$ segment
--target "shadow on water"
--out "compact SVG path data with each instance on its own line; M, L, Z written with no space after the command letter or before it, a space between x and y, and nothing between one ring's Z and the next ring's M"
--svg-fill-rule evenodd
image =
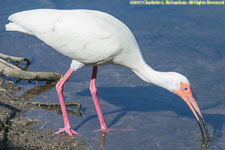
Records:
M173 111L180 116L187 117L195 119L192 113L189 109L185 102L175 95L161 88L153 86L149 86L147 87L98 87L98 95L99 99L103 99L111 104L115 105L120 107L120 109L112 111L106 112L105 111L104 115L119 113L109 124L108 122L108 128L115 124L130 111L152 112L159 111ZM203 113L206 123L213 126L213 138L217 138L222 136L222 129L225 122L225 116L218 114L205 114ZM78 130L82 125L86 123L90 120L97 117L97 114L87 117L85 120L75 127L75 130ZM85 89L85 90L75 94L83 96L91 96L89 89ZM216 107L221 103L217 103L203 108L200 107L201 110Z
M207 122L213 126L213 136L214 138L218 138L223 136L222 131L223 126L225 122L225 117L224 115L216 114L204 114L205 119L206 117Z

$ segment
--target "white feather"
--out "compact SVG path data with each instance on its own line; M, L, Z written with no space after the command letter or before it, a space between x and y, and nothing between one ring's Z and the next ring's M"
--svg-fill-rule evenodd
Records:
M9 23L4 27L6 27L6 31L16 31L28 34L33 34L19 25L15 23Z
M135 38L132 33L126 25L114 17L106 13L93 10L66 10L44 9L38 9L34 10L29 10L13 14L8 19L12 22L6 25L6 31L17 31L33 35L37 37L53 48L57 51L69 57L73 60L70 67L75 70L85 65L98 65L115 64L127 67L134 71L140 78L147 82L152 83L172 91L175 89L179 89L180 82L189 83L189 81L183 75L176 73L169 73L157 72L145 63Z

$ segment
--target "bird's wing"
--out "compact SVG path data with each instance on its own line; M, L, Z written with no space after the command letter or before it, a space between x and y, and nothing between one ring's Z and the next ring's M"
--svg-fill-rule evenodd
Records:
M36 36L43 41L63 54L75 59L85 59L90 55L104 53L105 49L109 49L112 51L107 51L108 55L112 55L114 49L118 49L119 43L118 38L119 37L115 38L119 32L115 30L118 25L118 21L113 18L110 15L96 11L78 10L64 10L66 11L58 10L41 9L37 10L33 10L21 12L11 15L8 19L13 23L9 23L6 27L10 27L16 26L15 30L21 32L32 34ZM79 53L82 49L83 53ZM104 55L108 58L109 56ZM102 57L98 59L103 59Z

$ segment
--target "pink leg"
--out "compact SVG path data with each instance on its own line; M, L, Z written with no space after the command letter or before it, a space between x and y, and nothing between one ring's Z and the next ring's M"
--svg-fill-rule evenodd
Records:
M97 71L98 67L96 66L94 66L93 69L92 78L90 84L90 91L92 95L92 96L96 109L100 123L101 127L101 131L107 132L108 130L107 126L106 125L105 121L103 117L102 111L100 105L97 95L96 81Z
M75 70L69 69L67 72L59 82L57 83L56 88L58 95L61 106L62 114L63 114L64 124L66 126L55 133L58 134L65 131L68 135L72 136L74 134L78 134L78 133L71 129L70 123L69 122L68 115L67 113L65 104L63 94L63 87L65 83L74 71Z

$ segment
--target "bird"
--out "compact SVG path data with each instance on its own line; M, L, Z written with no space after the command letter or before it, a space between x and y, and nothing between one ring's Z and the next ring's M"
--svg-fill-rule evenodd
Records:
M146 82L163 88L177 95L186 102L196 119L201 131L202 138L209 137L208 130L205 122L198 105L193 95L189 80L182 74L175 72L162 72L154 70L144 59L136 39L130 29L121 21L107 13L96 10L79 9L69 10L45 9L35 9L31 10L27 10L15 13L8 17L9 23L5 25L6 31L16 31L35 36L48 45L60 53L72 59L71 65L66 73L56 85L56 89L61 106L65 127L56 132L58 134L64 132L71 136L79 134L71 128L66 108L63 93L63 86L71 75L79 69L85 66L93 66L91 81L89 87L93 100L98 116L101 128L100 130L107 133L110 129L106 125L97 95L96 81L98 68L99 66L111 64L122 66L128 68L132 71L139 77Z

